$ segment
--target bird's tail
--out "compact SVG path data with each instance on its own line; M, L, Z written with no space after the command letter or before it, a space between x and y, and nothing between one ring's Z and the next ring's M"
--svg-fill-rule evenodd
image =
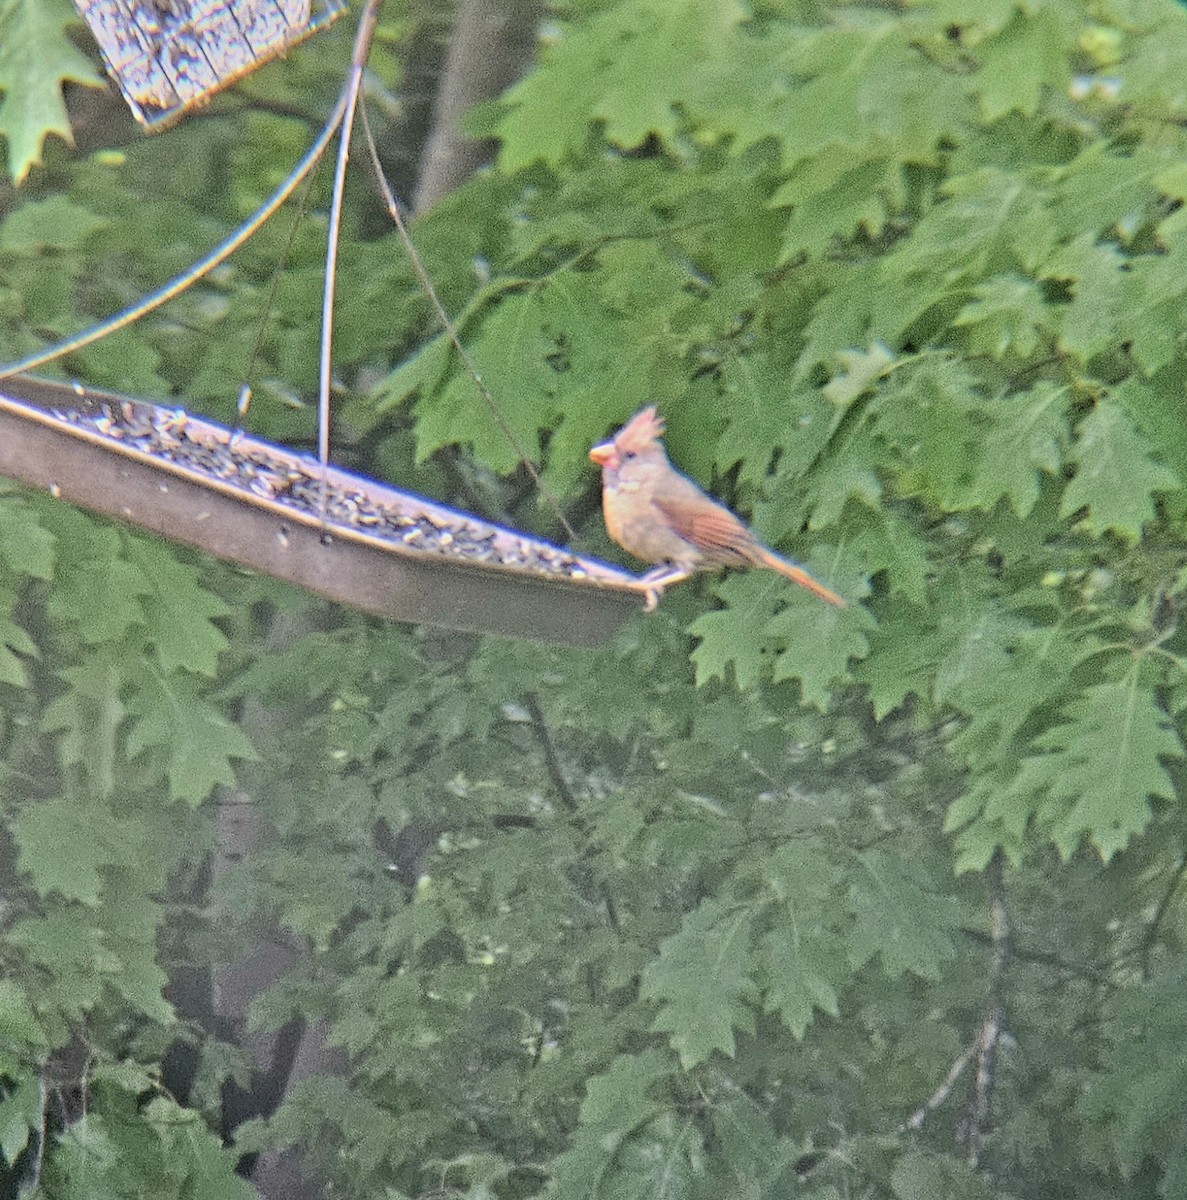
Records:
M845 607L846 603L842 598L818 582L799 566L762 547L759 559L762 565L778 572L828 603L837 607Z

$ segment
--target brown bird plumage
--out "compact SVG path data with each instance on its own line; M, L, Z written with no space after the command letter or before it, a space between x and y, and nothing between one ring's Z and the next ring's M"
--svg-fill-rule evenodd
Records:
M707 495L695 483L671 466L661 441L665 423L652 405L637 413L613 438L592 448L588 456L602 468L604 518L609 535L632 554L648 563L663 564L644 577L649 585L648 608L653 608L663 588L699 571L731 566L753 566L775 570L829 603L843 608L845 602L797 565L782 558L761 543L733 513Z

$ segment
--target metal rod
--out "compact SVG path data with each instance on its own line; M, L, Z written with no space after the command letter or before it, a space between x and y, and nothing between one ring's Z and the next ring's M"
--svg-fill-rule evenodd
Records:
M285 202L319 161L340 125L346 109L347 96L344 91L329 119L310 148L279 187L247 221L208 254L169 282L108 319L65 340L12 363L0 366L0 379L33 370L81 349L126 326L171 300L218 266L254 234Z
M319 359L318 430L318 457L323 470L329 462L330 396L332 364L333 316L338 248L346 170L349 157L349 149L360 88L370 49L383 0L367 0L358 28L352 53L350 73L339 99L342 116L328 230L324 278Z

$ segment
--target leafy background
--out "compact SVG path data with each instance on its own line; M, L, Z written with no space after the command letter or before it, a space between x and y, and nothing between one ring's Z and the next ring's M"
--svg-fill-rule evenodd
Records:
M9 486L0 495L0 743L5 791L0 1007L0 1155L9 1192L53 1196L682 1197L1187 1197L1183 783L1187 250L1187 12L1168 0L959 0L873 5L784 0L588 0L550 11L537 66L472 124L499 141L495 163L417 219L413 235L502 413L568 505L584 548L607 554L585 449L644 402L661 405L677 461L853 602L834 612L757 573L687 584L600 651L567 651L373 623ZM13 182L0 189L0 353L11 359L117 309L216 243L282 178L332 103L349 49L345 22L165 136L142 140L96 90L97 66L64 0L0 0L0 121ZM521 464L449 351L363 173L352 180L342 250L339 459L528 528L556 533ZM240 381L254 381L256 429L297 445L309 442L326 188L320 180L295 226L281 220L163 314L75 355L65 373L231 419ZM398 101L404 52L429 14L388 11L368 89ZM272 948L275 969L238 1009L226 998Z

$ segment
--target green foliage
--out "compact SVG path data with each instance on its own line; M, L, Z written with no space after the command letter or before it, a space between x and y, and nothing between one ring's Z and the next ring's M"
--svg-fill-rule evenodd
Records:
M70 126L60 90L66 80L98 86L102 83L92 64L65 38L64 27L78 21L66 0L4 0L0 7L0 133L7 141L8 171L19 183L40 160L43 140L52 133L70 141Z
M500 140L499 161L417 221L413 234L502 417L577 519L581 548L613 554L596 517L588 446L646 402L661 406L673 459L849 601L834 611L766 571L686 583L599 651L568 652L364 623L13 488L0 493L0 637L6 934L0 953L0 1156L18 1185L33 1176L53 1195L243 1196L233 1155L296 1146L319 1187L344 1196L882 1198L1182 1196L1183 882L1187 434L1184 125L1187 11L1168 0L862 4L610 1L558 7L538 64L484 120ZM268 110L217 116L82 162L51 151L0 222L0 346L14 356L121 307L215 243L286 171L341 76L347 40L335 35L250 82ZM340 420L355 465L522 526L550 524L497 417L477 396L363 188L348 195L337 373L354 395ZM63 364L68 373L231 417L239 381L251 371L258 431L300 445L310 436L322 230L301 224L260 331L286 227L266 230L227 267L153 319ZM174 1006L182 974L226 968L264 916L277 920L296 961L252 1006L252 1032L318 1021L346 1066L291 1088L280 1109L215 1137L222 1086L247 1083L243 1057ZM17 174L34 162L50 117L12 118L12 103L43 107L67 70L60 7L0 6L0 112ZM269 831L251 855L205 884L222 786L240 787ZM50 69L18 88L16 20L51 23ZM198 1059L185 1096L163 1077L178 1045ZM1001 1010L994 1060L967 1059ZM977 1088L988 1073L992 1121L977 1116Z

